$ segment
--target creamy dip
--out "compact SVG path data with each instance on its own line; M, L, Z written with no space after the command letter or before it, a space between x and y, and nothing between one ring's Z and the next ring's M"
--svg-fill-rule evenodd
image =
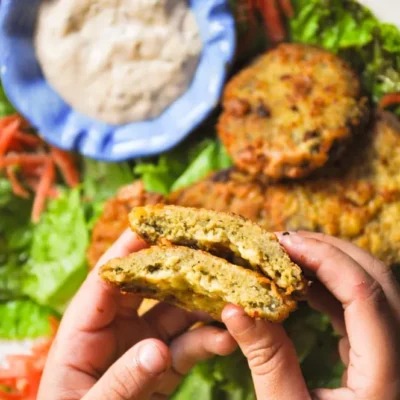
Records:
M69 105L80 112L104 122L117 125L157 117L172 103L188 89L197 67L202 49L202 44L197 23L185 0L44 0L39 9L35 41L36 53L44 74L49 83Z

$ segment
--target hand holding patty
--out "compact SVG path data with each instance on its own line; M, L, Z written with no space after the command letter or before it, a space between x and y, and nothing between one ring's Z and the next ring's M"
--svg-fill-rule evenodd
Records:
M300 233L280 236L280 241L289 253L293 260L314 273L320 282L312 286L309 296L311 306L328 314L331 318L337 331L342 337L339 347L341 358L346 367L343 377L342 388L333 390L327 389L318 389L312 395L312 399L327 400L373 400L378 399L399 400L400 388L400 340L398 335L400 319L400 289L390 269L366 252L349 243L320 234ZM294 348L281 326L264 321L255 321L246 316L239 308L228 306L223 312L223 319L229 331L237 341L248 359L253 376L258 399L284 400L288 399L305 400L310 398L297 361Z
M163 399L175 391L182 378L198 362L209 358L216 354L227 355L235 349L236 344L229 334L225 331L209 326L187 331L201 316L161 303L140 317L138 311L142 299L134 295L123 295L117 290L103 282L98 276L98 268L110 259L116 257L122 257L144 248L145 244L134 234L126 232L103 257L96 268L89 276L70 305L64 317L49 356L41 383L38 400L56 400L69 399L100 400L104 399L121 400Z

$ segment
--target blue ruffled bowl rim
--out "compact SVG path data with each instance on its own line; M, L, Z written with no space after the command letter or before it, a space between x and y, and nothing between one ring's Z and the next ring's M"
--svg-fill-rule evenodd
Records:
M119 126L114 126L97 121L74 110L51 88L44 77L35 55L33 40L37 10L42 0L1 0L0 5L0 63L2 84L7 95L15 107L39 132L48 143L64 150L74 150L87 157L101 161L116 162L142 157L158 155L176 146L208 117L218 104L230 66L235 56L236 36L234 18L230 12L227 0L189 0L190 6L196 17L200 30L204 47L199 65L190 88L158 118Z

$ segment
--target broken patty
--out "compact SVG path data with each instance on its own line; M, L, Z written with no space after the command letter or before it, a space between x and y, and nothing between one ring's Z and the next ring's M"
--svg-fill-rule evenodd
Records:
M103 279L111 284L116 286L123 292L140 294L145 297L167 302L189 310L202 310L220 321L223 308L228 304L233 304L243 307L246 313L252 317L263 318L273 321L279 322L285 319L296 306L296 302L280 293L273 282L258 272L241 267L205 252L184 247L172 246L161 247L155 246L132 254L125 258L112 260L100 269L100 274Z
M218 133L237 167L250 174L255 175L263 174L273 179L305 177L331 160L338 158L357 133L363 132L369 116L366 98L362 98L359 79L350 67L339 57L329 52L315 47L298 44L283 44L265 54L231 80L225 90L223 104L224 110L218 124Z
M132 230L139 235L150 244L161 244L168 242L177 245L181 245L203 250L242 266L260 271L275 282L277 286L287 294L294 292L303 292L307 286L300 267L293 263L278 241L275 235L266 231L256 224L237 215L200 209L172 206L157 205L153 206L137 207L131 212L129 219Z

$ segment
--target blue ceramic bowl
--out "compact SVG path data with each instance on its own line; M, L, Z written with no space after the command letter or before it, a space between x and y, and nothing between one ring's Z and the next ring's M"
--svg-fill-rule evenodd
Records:
M9 98L16 108L36 127L47 142L65 150L75 150L88 157L100 160L114 162L134 158L159 154L175 146L208 116L218 103L226 77L228 68L233 59L235 51L235 20L228 10L227 0L190 0L190 5L198 21L204 46L200 62L193 81L188 91L176 101L158 118L119 126L113 126L97 121L74 110L51 88L44 77L35 55L33 40L36 17L41 0L0 0L0 55L1 77L4 88Z

